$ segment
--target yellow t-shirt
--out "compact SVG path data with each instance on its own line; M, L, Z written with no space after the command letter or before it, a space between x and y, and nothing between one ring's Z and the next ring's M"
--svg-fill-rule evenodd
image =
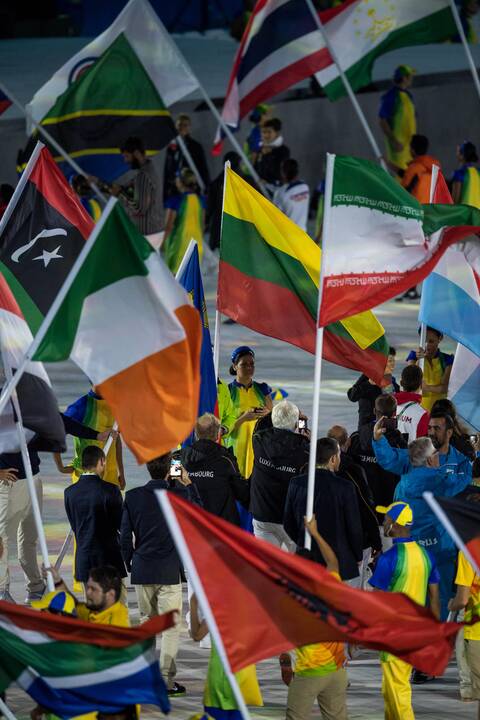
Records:
M295 649L296 657L295 674L301 677L322 676L327 675L340 669L344 666L345 660L344 643L340 642L325 642L306 645ZM341 577L336 573L332 573L339 581Z
M113 625L121 627L129 627L130 625L128 611L127 607L119 601L116 601L110 608L97 612L88 609L84 603L78 603L76 608L79 619L96 624Z
M465 611L465 622L469 622L474 616L480 615L480 578L475 572L472 566L466 558L464 554L460 552L458 558L458 567L455 582L458 585L466 586L470 588L470 594ZM464 638L467 640L480 640L480 621L470 626L465 625L464 630Z

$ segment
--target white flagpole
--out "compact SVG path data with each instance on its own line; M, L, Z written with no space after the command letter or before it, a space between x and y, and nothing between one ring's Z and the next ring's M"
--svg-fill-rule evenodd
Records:
M61 288L54 301L48 311L32 343L15 373L11 379L3 389L0 398L0 415L22 376L28 364L38 349L59 309L72 285L86 258L89 254L96 240L112 210L117 201L116 198L110 198L98 222L94 227L88 239L74 263Z
M231 668L222 638L212 610L209 603L201 580L190 552L186 541L168 497L168 492L164 490L156 490L156 494L178 553L186 569L198 600L199 605L207 623L212 638L226 674L239 709L244 720L250 720L250 715L236 678Z
M6 704L0 696L0 709L3 714L7 720L17 720L16 716L14 715L10 709Z
M465 34L457 7L454 0L450 0L450 7L462 44L464 48L467 59L473 79L476 90L480 99L480 82L478 72Z
M314 507L314 498L316 467L316 446L318 435L320 390L321 386L321 374L323 347L323 339L324 331L323 327L319 327L319 321L324 279L324 252L322 248L321 257L316 333L315 359L314 376L313 407L308 472L308 481L306 515L307 519L312 518ZM326 174L322 242L324 248L329 230L335 155L327 154ZM311 550L311 537L306 529L304 545L306 549Z
M195 247L197 244L196 240L191 239L186 251L182 259L176 274L175 278L178 282L184 271L184 270L190 259Z
M214 347L213 351L214 369L216 381L218 381L219 373L220 338L221 322L221 314L218 308L218 277L217 279L217 298L215 320ZM220 257L221 255L221 248L223 228L224 207L228 172L231 172L231 164L228 160L224 165L223 191L222 194L222 208L220 232Z
M31 114L0 80L0 89L12 102L20 111L28 121L48 142L77 173L81 175L85 174L81 167L75 161L59 144L43 126L35 120ZM106 198L96 185L95 183L91 182L90 185L103 205L107 202Z
M435 163L432 167L432 171L430 187L429 200L430 204L434 202L435 191L439 172L440 168ZM419 345L424 350L426 341L427 326L425 323L421 323L420 332L420 336ZM419 363L419 367L424 371L424 358L420 358ZM420 311L424 300L422 296L420 303ZM424 282L424 287L428 280L428 276ZM423 296L423 290L421 295Z
M176 140L180 147L182 152L185 157L190 168L194 174L201 191L204 195L206 190L205 185L203 180L183 139L181 135L177 135Z
M38 141L21 176L19 181L16 186L14 192L0 221L0 238L7 223L11 216L20 196L23 191L41 151L46 146L40 141Z
M464 554L474 569L476 574L480 575L480 567L473 557L470 552L446 514L436 500L431 492L424 492L422 496L445 528L457 546Z
M39 502L34 482L30 459L23 424L21 411L16 389L14 389L11 396L11 400L16 418L15 422L25 473L26 480L31 500L34 523L36 528L43 561L45 568L50 568L51 564L49 558L47 545L42 520ZM12 370L9 364L6 360L5 354L2 347L2 357L6 380L10 381L12 377ZM51 573L47 573L47 585L49 592L54 591L54 582ZM22 482L22 480L18 480L15 482Z
M305 0L305 1L318 29L322 36L324 42L337 68L351 102L363 128L377 160L386 171L388 170L387 166L377 143L368 123L364 113L359 103L347 77L341 66L339 59L326 33L317 11L315 9L312 0Z

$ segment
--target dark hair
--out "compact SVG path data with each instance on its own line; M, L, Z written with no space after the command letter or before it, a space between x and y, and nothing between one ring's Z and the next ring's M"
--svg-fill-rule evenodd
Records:
M196 177L192 170L189 168L183 168L180 172L180 180L183 186L190 190L194 192L198 192L199 188Z
M272 118L272 119L267 120L263 123L262 127L266 128L270 128L274 130L275 132L279 133L282 129L282 123L280 119L276 118Z
M81 460L82 468L88 470L95 468L99 461L105 458L105 454L101 448L93 445L89 445L83 450Z
M234 151L228 151L223 157L223 163L230 162L232 169L235 171L240 168L241 162L241 158L239 154Z
M245 351L239 354L238 354L235 360L235 364L239 364L238 363L242 357L248 356L253 358L254 359L255 357L252 351ZM229 369L229 374L233 376L236 376L236 372L233 362Z
M477 457L473 462L472 467L472 478L479 478L480 476L480 458Z
M418 155L423 155L427 153L429 146L429 141L427 137L419 134L416 134L411 137L410 145L413 151Z
M455 431L455 425L454 420L450 414L444 411L438 411L438 410L430 413L430 419L439 419L443 418L445 420L445 424L446 430L450 430Z
M389 394L385 394L377 397L375 401L375 410L378 418L385 416L389 418L395 415L397 407L397 402L393 395Z
M287 181L290 182L298 176L299 172L299 167L298 163L295 159L291 158L286 158L281 164L281 169Z
M142 141L139 137L133 136L129 136L124 142L121 148L121 152L133 153L138 150L140 153L145 154L145 150L144 145Z
M14 188L10 184L4 183L0 185L0 196L2 200L3 200L5 204L8 204L14 192Z
M472 142L466 141L460 147L460 152L466 162L478 162L478 157L476 147Z
M392 346L389 347L388 355L395 356L396 356L396 349Z
M438 336L439 340L443 339L443 333L440 331L430 326L426 326L426 333L431 332L432 332ZM419 327L418 330L418 335L422 334L421 333L421 327Z
M400 384L402 388L405 392L415 392L422 385L423 375L423 371L419 366L415 365L408 365L403 369L400 380Z
M90 569L89 574L89 578L100 585L104 593L108 592L110 590L114 590L115 598L115 603L120 599L122 588L122 578L121 578L118 570L114 566L108 565L103 566Z
M164 480L168 473L170 469L171 459L171 453L169 452L152 460L147 462L146 466L151 478L155 480Z
M111 713L97 712L96 715L97 720L109 720L114 717L118 720L119 717L123 720L137 720L137 714L136 705L131 705L133 706L128 706L121 710Z
M324 465L328 463L332 457L338 454L339 450L339 444L334 438L324 437L317 440L316 451L316 462L320 465Z
M449 415L455 422L456 418L456 409L452 401L446 398L442 398L435 401L432 406L431 410L431 414L437 413Z

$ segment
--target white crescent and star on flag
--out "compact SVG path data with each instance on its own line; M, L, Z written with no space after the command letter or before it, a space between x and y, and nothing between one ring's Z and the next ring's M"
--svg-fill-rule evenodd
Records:
M56 228L52 229L44 229L26 244L14 251L11 256L12 261L19 264L21 256L33 247L37 241L42 238L46 238L58 236L67 236L67 231L62 228ZM62 259L63 257L59 252L62 245L58 245L55 249L51 251L44 249L41 254L33 258L33 260L43 261L45 269L53 259Z

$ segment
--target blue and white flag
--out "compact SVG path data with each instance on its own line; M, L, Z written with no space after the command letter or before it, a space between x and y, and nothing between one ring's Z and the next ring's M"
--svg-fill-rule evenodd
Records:
M457 349L449 383L449 388L448 397L454 404L458 414L480 432L480 357L472 353L466 348L459 344Z

